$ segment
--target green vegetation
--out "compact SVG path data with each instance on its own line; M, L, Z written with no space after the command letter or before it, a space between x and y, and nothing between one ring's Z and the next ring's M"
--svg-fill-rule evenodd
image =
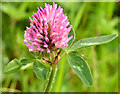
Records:
M73 71L66 61L67 57L66 55L59 61L57 74L55 80L53 87L51 91L54 92L117 92L118 90L118 38L116 38L116 39L106 44L89 47L81 49L77 49L77 51L74 51L75 56L71 55L68 55L73 58L77 57L76 55L83 57L81 58L78 58L82 60L82 58L87 61L89 65L91 70L91 74L89 73L87 74L93 76L93 84L91 87L87 87L79 78ZM112 2L106 2L108 3L102 2L95 3L89 2L90 3L76 2L77 3L71 2L55 2L63 8L64 13L66 13L70 21L70 24L73 25L73 29L75 32L75 42L81 39L92 37L116 34L118 33L118 9L116 3ZM2 69L3 71L5 67L8 62L13 59L18 58L11 62L17 62L17 59L21 61L24 57L26 61L26 63L30 59L34 59L33 55L29 52L28 48L24 43L24 32L26 28L26 26L30 26L29 16L32 17L33 12L37 12L37 7L41 7L40 6L44 7L44 2L11 2L7 3L3 2L0 11L2 11ZM35 75L33 71L31 66L27 66L27 68L20 68L20 70L12 74L13 73L9 74L2 73L2 91L5 92L42 92L45 88L47 81L38 79ZM36 66L40 66L36 61ZM43 79L47 78L45 74ZM46 3L52 4L52 2L48 2ZM41 77L43 76L39 75L37 76ZM91 84L87 82L87 77L86 83ZM22 64L25 65L27 64Z

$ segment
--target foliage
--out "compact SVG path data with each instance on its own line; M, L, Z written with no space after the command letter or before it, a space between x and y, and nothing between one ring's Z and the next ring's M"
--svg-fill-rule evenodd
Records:
M107 44L102 45L100 46L96 46L83 49L79 49L75 50L72 54L68 53L68 55L63 58L59 61L58 66L58 70L54 85L52 91L63 91L61 92L70 91L77 91L81 92L88 91L86 92L95 91L104 91L111 92L109 91L116 92L118 89L117 85L118 77L118 70L116 67L118 63L117 60L118 60L117 53L118 49L117 48L117 37L115 40ZM27 2L19 3L11 2L13 3L2 3L3 6L1 10L2 12L2 34L3 38L2 43L2 48L3 53L2 62L3 68L5 67L7 62L8 62L14 58L18 58L18 60L22 60L19 62L27 62L22 64L24 65L19 71L14 74L11 74L7 75L3 73L3 82L2 80L3 86L3 91L10 91L14 90L23 91L27 91L31 92L34 91L38 92L43 91L46 83L46 81L39 80L39 79L34 76L31 65L29 66L25 65L30 62L32 65L33 61L34 61L33 68L36 74L40 71L34 67L35 66L44 66L44 70L47 67L41 63L36 63L39 62L33 59L36 58L40 58L38 57L33 57L33 56L28 50L23 41L24 39L24 34L25 26L29 26L29 21L28 16L33 14L32 13L32 12L37 10L37 7L42 6L44 5L44 1L43 3L31 3ZM86 3L78 2L80 3L60 2L62 3L57 3L57 4L62 6L70 21L73 26L73 30L75 31L76 37L72 46L68 51L69 53L71 48L77 48L78 45L74 46L76 42L84 42L84 38L113 34L117 34L117 30L118 26L117 27L118 17L116 11L115 3ZM74 67L75 74L72 70L68 65L69 62L70 66L72 64L79 64L79 62L76 62L77 60L72 61L76 63L71 63L71 60L68 59L68 64L67 61L67 56L73 58L80 60L85 63L84 67L90 65L91 71L91 72L92 73L86 72L85 74L83 74L78 70ZM88 86L91 85L93 86L91 87L86 87L76 75L75 72ZM42 74L40 75L36 75L43 79L47 79L46 78L47 75ZM88 80L85 75L90 75L87 77L90 77L88 83L87 80ZM28 58L33 60L31 61L27 60L29 59L24 60L23 58ZM116 36L117 35L112 35L109 37L115 38ZM94 80L92 85L92 81L91 74L92 74ZM107 37L103 38L108 42ZM86 67L86 71L89 70L89 67ZM88 65L84 62L87 61ZM48 70L45 70L46 74ZM57 83L60 81L62 83ZM83 58L80 57L82 56ZM113 58L108 58L111 57ZM40 76L43 75L45 76Z

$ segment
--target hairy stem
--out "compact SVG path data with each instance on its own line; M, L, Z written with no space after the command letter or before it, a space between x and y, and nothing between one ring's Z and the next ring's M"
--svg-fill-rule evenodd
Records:
M52 87L52 85L54 81L57 69L57 66L52 66L51 71L51 72L47 86L45 92L45 94L47 94L47 92L49 92Z

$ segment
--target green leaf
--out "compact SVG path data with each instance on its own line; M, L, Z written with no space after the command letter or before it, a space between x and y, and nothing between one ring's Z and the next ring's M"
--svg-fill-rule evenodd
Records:
M105 36L96 37L88 38L80 40L73 44L71 48L70 47L69 51L73 51L79 48L87 47L95 45L98 45L110 42L111 41L117 37L117 34L114 34Z
M72 28L68 36L68 38L72 36L74 37L67 43L68 45L69 46L62 49L65 50L69 48L72 44L75 38L75 32L73 30Z
M34 61L34 59L22 59L20 62L22 66L24 66Z
M40 62L37 60L35 60L33 64L33 70L38 78L42 80L46 80L47 78L48 69Z
M21 64L20 63L17 59L14 59L8 63L5 67L4 72L7 73L11 73L15 72L21 68Z
M78 56L74 54L70 53L69 52L67 56L68 62L69 63L71 67L74 71L81 79L87 86L91 86L93 82L93 80L91 74L90 69L86 62L85 61L85 60Z

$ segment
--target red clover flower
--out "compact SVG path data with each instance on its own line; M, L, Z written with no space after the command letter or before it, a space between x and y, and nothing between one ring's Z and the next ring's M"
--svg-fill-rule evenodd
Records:
M63 11L63 9L59 6L57 9L57 4L53 3L53 6L48 4L48 6L45 2L45 8L43 9L42 7L38 8L38 9L37 13L33 13L32 17L33 19L33 20L29 17L31 24L30 22L30 26L28 29L28 27L26 28L24 38L25 38L24 43L29 47L29 51L43 51L41 52L47 51L48 54L49 52L50 54L51 50L59 48L63 48L68 46L67 42L72 39L73 36L72 36L68 38L68 35L71 30L72 26L72 25L68 27L69 23L69 19L68 21L66 14L64 16Z

